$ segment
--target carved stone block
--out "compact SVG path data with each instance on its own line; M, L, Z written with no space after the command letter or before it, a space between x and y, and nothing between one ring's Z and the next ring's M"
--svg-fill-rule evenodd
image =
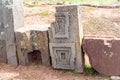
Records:
M43 61L41 61L43 65L50 66L50 56L49 51L48 47L49 49L48 43L49 45L48 40L48 31L40 31L42 30L38 31L32 30L30 31L30 35L31 45L33 50L39 50L41 54L41 60Z
M34 58L34 57L39 60L36 62L41 63L42 63L43 65L50 66L50 59L48 39L48 24L47 27L44 25L37 25L35 26L31 26L25 27L18 29L18 31L16 33L17 52L18 56L19 64L21 65L25 65L29 64L33 61L36 61L32 59Z
M16 48L18 57L18 61L20 65L25 65L29 63L28 60L27 53L31 52L32 50L30 40L28 36L26 35L30 33L28 32L29 33L25 32L27 33L22 32L24 33L18 32L15 33L16 39Z
M58 6L56 7L55 22L54 21L51 25L51 27L49 31L49 35L50 45L49 43L50 48L50 52L52 60L52 64L54 68L59 69L67 69L74 70L78 72L82 72L83 70L83 56L81 48L82 38L83 36L82 27L80 23L80 10L79 5L61 5L63 6ZM74 48L73 46L74 43ZM66 57L67 56L69 57Z
M50 43L50 51L52 59L52 64L53 62L52 66L55 68L66 69L74 70L75 68L75 44L73 43L58 43L60 44L56 43Z
M58 12L55 14L56 20L54 23L52 23L51 27L52 25L52 29L53 37L56 38L68 38L69 36L68 28L69 26L69 13L67 12Z

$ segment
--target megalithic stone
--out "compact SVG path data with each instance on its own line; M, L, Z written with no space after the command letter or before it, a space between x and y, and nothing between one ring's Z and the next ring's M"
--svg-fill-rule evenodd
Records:
M6 0L4 0L2 4L3 4L3 18L4 30L5 36L4 37L6 44L7 59L8 64L17 65L17 60L15 42L14 27L13 15L12 6L12 1L8 0L10 1Z
M105 36L85 36L83 42L83 48L84 52L88 55L91 65L95 70L102 74L112 76L119 76L120 74L120 46L119 48L120 42L120 38L111 37ZM116 78L115 80L117 80Z
M23 4L22 0L0 0L1 4L0 2L0 5L2 5L2 18L1 25L2 23L4 30L3 28L2 33L4 33L4 36L3 34L2 39L4 39L6 44L6 46L7 60L8 64L14 65L18 65L17 57L16 52L16 46L15 37L15 33L13 32L17 31L15 30L21 27L23 27L23 11L22 4Z
M80 5L61 5L56 7L55 20L56 21L51 24L51 27L49 31L49 37L50 41L49 45L50 49L50 53L52 60L52 66L57 69L65 69L74 70L78 72L83 72L83 55L81 49L81 44L83 36L83 32L82 32L83 30L80 22L81 22L80 14L81 16L80 9Z
M46 24L42 25L37 25L29 26L18 29L16 33L15 33L16 35L16 39L18 59L20 65L25 65L30 64L31 60L30 62L29 56L31 52L34 56L36 52L34 53L32 52L37 51L39 51L37 58L36 58L38 62L46 66L50 66L50 57L49 52L49 48L48 44L49 46L48 39L48 29L49 25L45 25ZM33 57L34 58L32 55L31 58Z

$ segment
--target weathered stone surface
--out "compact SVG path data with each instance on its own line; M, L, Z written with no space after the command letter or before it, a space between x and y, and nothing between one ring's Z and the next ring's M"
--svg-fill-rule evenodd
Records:
M28 64L28 59L26 59L27 52L28 53L32 51L32 50L29 36L26 35L30 33L28 32L24 33L18 32L15 33L16 37L16 46L18 58L18 61L20 65L24 65Z
M8 64L16 65L18 64L17 60L16 49L15 37L14 33L17 28L23 27L23 23L24 25L23 20L24 22L23 17L24 19L23 12L23 1L21 0L0 0L0 39L5 41L5 43L6 49L5 47L6 53L3 54L7 55L7 59L6 59ZM2 51L3 53L2 49L0 52ZM0 45L1 47L1 43Z
M14 28L13 13L12 8L12 4L13 4L11 0L3 0L5 1L2 0L3 8L2 9L3 17L4 31L5 36L4 37L6 44L7 59L8 64L17 65L17 59L16 52L15 41Z
M120 70L119 72L120 68L120 49L119 44L120 46L120 40L119 38L105 37L100 37L90 36L88 37L84 37L83 46L84 52L86 52L88 54L90 62L93 68L99 72L99 73L107 75L112 75L117 76L115 75L120 75Z
M52 66L55 68L59 69L63 69L76 70L78 72L82 72L83 70L83 59L81 51L81 47L82 35L83 35L82 31L82 27L80 23L80 9L79 5L61 5L63 6L58 6L56 7L55 22L54 21L51 25L51 27L49 31L50 47L49 45L50 49L50 52L52 60ZM68 57L69 56L71 57Z
M6 50L6 44L4 40L0 40L0 63L7 63L7 59Z
M32 45L32 49L35 50L39 50L41 52L41 56L42 64L49 66L50 66L50 57L48 47L48 43L49 45L48 40L48 32L46 31L30 31L30 36L31 40L30 38L32 44L30 45Z
M29 57L29 53L30 54L32 55L32 51L34 56L35 53L35 55L39 55L40 53L41 57L41 60L39 56L38 59L39 57L39 63L40 61L43 65L50 66L50 58L48 46L48 32L47 32L49 25L40 25L42 26L38 25L33 25L35 26L24 27L17 30L16 35L17 51L18 56L19 60L19 64L24 65L28 64L30 63L28 58L32 58L32 56ZM36 54L37 53L39 54Z

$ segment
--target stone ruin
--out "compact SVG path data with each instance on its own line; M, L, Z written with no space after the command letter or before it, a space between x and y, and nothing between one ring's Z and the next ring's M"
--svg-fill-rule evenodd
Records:
M65 69L74 70L78 72L82 72L83 70L83 59L82 59L83 57L81 48L81 44L83 35L82 30L82 26L80 24L80 6L78 5L70 5L68 6L57 6L56 9L55 18L55 22L52 23L51 26L49 33L49 37L50 41L49 45L50 47L50 53L52 61L52 65L54 68L61 69Z
M85 35L83 39L83 31L81 24L81 20L80 16L81 16L80 10L80 6L78 5L64 5L58 6L56 7L55 20L51 25L36 25L24 27L23 12L23 4L22 0L0 0L0 62L9 63L7 64L16 65L26 65L30 64L34 62L37 64L42 64L47 66L51 66L56 69L64 69L73 70L79 72L83 72L84 60L83 52L88 54L90 62L92 67L100 73L102 74L109 75L120 75L120 71L118 70L120 69L119 60L120 60L119 55L120 51L119 46L120 42L118 38L108 37L87 36L86 37Z
M1 27L1 48L0 52L1 62L4 62L13 65L27 65L33 62L42 64L48 66L52 65L54 67L52 68L61 69L65 69L74 70L80 72L84 71L83 70L83 60L81 46L82 39L83 35L82 31L82 27L80 24L80 10L79 5L58 6L56 8L56 12L55 16L56 20L51 24L51 28L50 25L36 25L24 27L23 12L23 5L22 0L4 0L6 1L1 1L0 17ZM49 28L50 26L50 30Z
M94 36L85 36L83 42L83 48L84 52L86 52L88 54L90 62L93 68L99 72L99 73L107 75L113 75L115 76L120 74L120 61L119 63L120 57L119 58L120 54L120 49L119 44L120 46L120 39L118 38L110 37L100 36L102 37Z

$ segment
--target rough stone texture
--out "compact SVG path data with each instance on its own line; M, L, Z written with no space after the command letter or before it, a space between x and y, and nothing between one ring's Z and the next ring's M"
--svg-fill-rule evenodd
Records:
M30 31L30 36L31 40L30 38L32 44L30 45L32 45L32 49L35 50L39 50L41 52L41 56L42 64L45 65L50 66L50 57L48 47L48 43L49 45L48 40L48 32L46 31Z
M6 45L5 40L0 40L0 63L7 63L7 56L6 53L7 55L6 50Z
M47 32L49 25L40 25L42 26L38 25L33 25L35 26L30 26L21 28L17 30L16 35L17 51L19 62L19 64L24 65L28 64L30 63L28 58L29 52L31 55L32 51L34 55L35 53L33 52L39 51L41 55L41 61L38 62L41 62L43 65L50 66L50 58L48 46L48 32Z
M120 75L120 70L119 72L120 68L120 49L119 44L120 46L120 40L119 38L107 37L100 37L94 36L90 36L88 37L84 37L83 46L84 52L88 54L90 62L93 68L99 72L99 73L107 75L113 75L115 76Z
M5 40L6 47L7 59L7 63L13 65L17 65L18 62L17 61L16 49L15 38L14 32L17 27L18 29L21 25L22 27L24 26L20 24L23 24L23 17L22 13L23 15L22 4L23 4L22 0L0 0L0 28L1 26L0 33L1 35L0 36L1 40ZM20 5L22 6L19 6Z
M50 52L52 60L52 65L54 68L61 69L65 69L74 70L78 72L82 72L83 70L83 56L81 52L81 43L83 34L82 31L82 27L80 23L80 9L79 5L64 5L66 6L62 5L64 6L58 6L56 7L55 22L54 21L51 25L51 27L49 31L50 47L49 45L50 49Z
M20 65L24 65L28 64L28 59L26 59L27 52L28 53L32 51L31 46L30 40L28 36L26 35L30 33L28 32L24 33L18 32L15 33L16 37L16 46L18 58L18 61Z
M16 65L18 64L17 60L16 49L15 36L14 34L15 30L21 27L23 27L23 23L24 25L23 20L24 22L23 17L24 19L23 12L23 1L21 0L0 0L0 40L6 41L5 42L5 44L1 44L0 45L1 46L5 45L3 46L4 50L2 49L0 52L1 52L0 54L2 54L7 55L7 59L6 59L8 64ZM5 49L7 51L4 51ZM6 58L5 56L4 58ZM6 53L3 53L4 52Z

